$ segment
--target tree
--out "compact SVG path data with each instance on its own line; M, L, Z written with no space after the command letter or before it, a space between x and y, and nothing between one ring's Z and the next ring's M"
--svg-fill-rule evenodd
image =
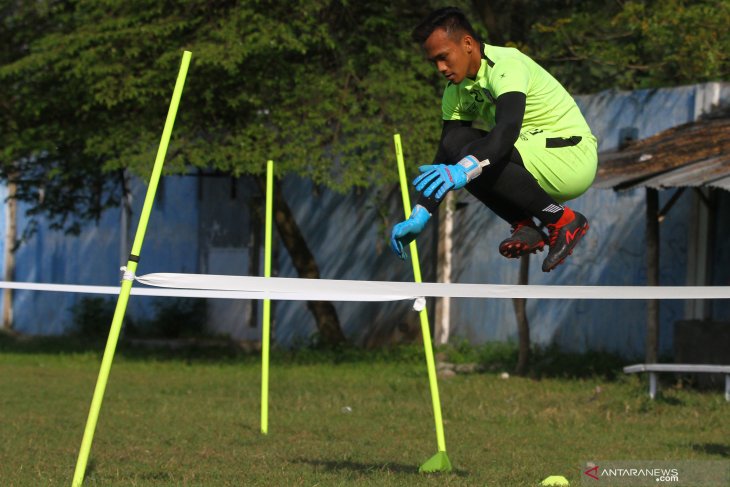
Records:
M488 32L487 37L492 44L516 46L543 65L572 92L590 92L611 88L630 89L679 85L727 78L730 71L727 54L730 47L730 35L726 27L730 22L730 3L723 0L614 1L530 0L473 0L472 5ZM526 373L529 354L529 327L525 310L525 300L515 298L513 302L518 325L519 349L517 373ZM528 260L522 259L519 283L526 284Z
M195 52L166 167L169 172L203 168L239 175L261 176L266 159L277 160L277 177L298 173L325 187L343 192L355 187L377 187L393 183L391 134L398 130L408 142L408 163L431 161L439 133L439 102L444 83L409 38L410 29L434 7L436 2L301 0L291 2L218 0L37 0L30 2L7 0L0 5L0 111L0 178L16 180L17 198L30 204L30 213L48 216L56 227L78 232L82 223L121 203L124 170L147 177L183 48ZM678 84L727 77L730 42L726 28L730 7L724 0L660 0L610 2L562 0L477 0L453 2L484 22L476 28L498 44L516 45L538 60L573 92ZM288 247L302 274L318 268L310 253L297 254L301 249ZM277 220L278 230L300 233L286 206ZM337 323L332 311L323 311L327 323ZM298 241L294 234L282 241Z
M344 2L321 0L239 2L234 0L160 2L153 0L43 0L5 3L1 37L12 48L3 54L0 70L0 98L3 102L0 168L5 179L17 170L18 199L31 203L31 213L49 216L56 227L78 232L81 223L120 203L123 169L147 178L182 50L193 50L194 56L165 169L186 172L193 166L239 175L261 176L267 159L277 160L277 178L296 173L336 191L390 184L397 180L392 161L392 134L398 130L409 143L409 161L430 160L439 132L438 112L441 82L410 40L410 29L431 7L426 4L415 6L406 1ZM317 264L305 246L291 244L305 241L282 197L276 224L288 249L301 275L318 275ZM333 307L318 307L315 312L322 337L334 343L343 339Z
M578 2L571 0L473 0L474 9L487 27L491 42L516 46L541 63L572 92L585 93L611 88L630 89L670 86L725 79L730 75L730 64L727 53L730 48L730 33L726 27L730 22L730 4L725 0L633 0L608 2L592 0Z

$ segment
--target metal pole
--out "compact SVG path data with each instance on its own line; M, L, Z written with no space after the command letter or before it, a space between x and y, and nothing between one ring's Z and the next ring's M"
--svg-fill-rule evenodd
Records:
M647 201L646 209L647 258L647 285L652 286L659 286L659 223L658 219L659 205L658 190L647 187L646 194ZM649 300L647 303L647 326L645 356L645 363L656 363L658 359L659 333L659 300Z

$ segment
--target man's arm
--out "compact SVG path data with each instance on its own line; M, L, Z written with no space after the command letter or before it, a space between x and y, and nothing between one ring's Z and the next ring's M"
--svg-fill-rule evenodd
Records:
M437 164L449 162L449 152L445 145L445 140L450 132L454 129L460 127L472 127L472 121L454 120L443 120L442 130L437 152L432 163Z
M461 161L452 165L439 164L432 166L424 166L419 169L424 173L413 182L417 190L427 197L433 196L438 202L449 190L462 188L473 179L480 175L483 169L489 166L506 164L521 130L526 104L526 95L521 92L508 92L499 96L496 103L496 123L494 128L484 137L465 144L464 147L451 148L449 152L453 154L455 150L460 152Z
M507 163L520 133L526 106L526 94L519 92L508 92L499 96L496 102L495 126L487 136L468 145L468 153L462 153L463 156L474 155L480 162L488 158L490 165Z
M439 164L446 163L449 159L448 155L449 151L445 145L445 141L450 131L459 127L470 127L473 123L470 121L454 120L444 120L443 122L441 135L437 151L432 164ZM427 209L429 213L433 214L437 209L440 203L432 196L427 197L420 193L416 204L422 206Z
M402 260L406 260L407 256L406 249L409 243L412 242L423 229L433 213L438 210L440 202L436 200L434 196L428 197L420 193L418 199L408 219L395 225L391 232L391 248ZM453 148L449 149L445 144L446 139L451 131L459 127L467 127L471 126L472 122L459 120L444 120L440 140L436 154L434 158L434 164L445 163L453 158Z

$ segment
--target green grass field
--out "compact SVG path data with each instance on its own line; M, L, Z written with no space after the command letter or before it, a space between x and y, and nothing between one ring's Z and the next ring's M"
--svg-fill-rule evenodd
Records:
M260 366L256 355L237 356L224 353L220 360L208 355L121 353L115 359L92 449L85 485L95 486L390 485L534 486L547 475L560 474L579 486L580 466L587 460L726 460L730 458L730 407L718 391L703 392L666 386L661 400L648 401L645 379L608 373L575 375L554 370L547 374L533 373L534 378L500 378L501 365L491 367L493 371L440 379L447 450L455 470L450 474L420 475L417 470L437 449L425 363L420 349L411 347L393 352L274 354L271 371L269 435L260 435ZM2 486L70 485L100 361L101 345L97 351L31 349L6 343L0 347L0 477Z

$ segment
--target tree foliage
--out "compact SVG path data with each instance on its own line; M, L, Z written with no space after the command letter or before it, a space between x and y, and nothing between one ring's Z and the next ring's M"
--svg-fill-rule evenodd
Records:
M146 177L155 153L183 48L194 53L165 168L184 172L191 167L209 168L237 175L262 173L266 159L276 159L279 176L294 172L339 191L396 180L391 134L403 133L410 162L430 159L438 134L441 81L409 39L410 28L432 7L403 1L344 2L327 0L273 1L197 0L179 1L137 0L36 1L6 4L1 36L13 49L4 53L0 70L0 99L4 100L1 141L3 176L19 169L20 196L67 228L117 203L120 170L127 169Z
M730 3L726 0L628 0L624 1L522 0L509 2L502 0L474 0L475 10L490 29L490 40L514 45L533 57L558 78L570 91L584 93L594 92L609 88L630 89L673 86L709 81L726 80L730 74L730 29Z
M439 105L443 82L409 38L410 29L438 3L405 1L295 0L286 3L270 0L35 0L31 2L4 0L0 4L0 140L0 177L17 179L19 198L31 203L32 211L50 215L57 225L74 231L80 221L98 216L104 208L118 205L123 169L146 177L155 153L183 48L194 54L166 165L167 170L185 171L195 166L239 175L262 173L265 159L276 159L279 176L293 172L337 191L394 181L392 133L402 133L409 164L430 161L439 132ZM606 2L595 0L475 0L458 2L493 43L515 45L542 63L573 92L591 92L606 88L665 86L728 78L730 4L725 0L631 0Z

